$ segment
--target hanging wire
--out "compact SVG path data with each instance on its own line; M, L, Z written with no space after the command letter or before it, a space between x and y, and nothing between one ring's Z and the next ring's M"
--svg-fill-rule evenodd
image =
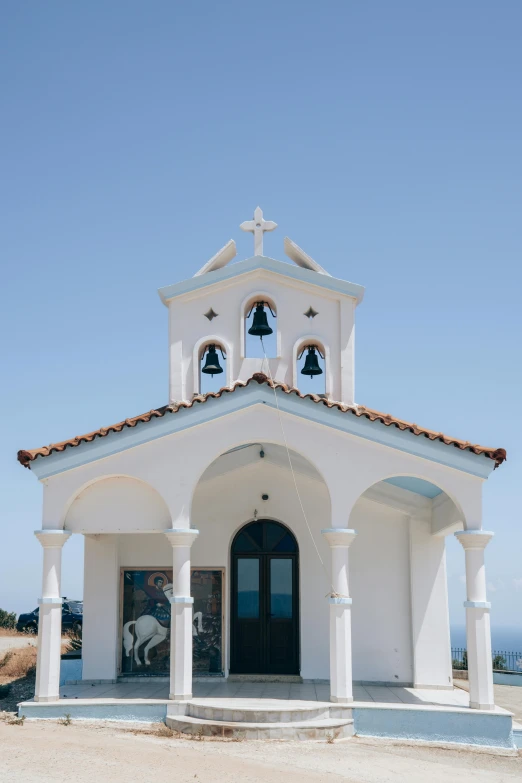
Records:
M302 514L319 560L325 574L327 582L329 582L331 590L327 595L333 597L341 597L334 590L331 580L319 551L308 520L299 490L292 462L290 451L287 440L280 409L274 380L271 373L270 366L263 341L263 337L260 336L261 343L264 355L262 368L265 360L267 365L268 372L272 385L280 425L287 454L289 464L297 497L301 508Z

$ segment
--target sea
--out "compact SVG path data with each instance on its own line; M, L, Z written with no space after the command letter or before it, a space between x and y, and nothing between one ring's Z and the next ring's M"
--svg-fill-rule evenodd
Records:
M491 628L492 644L492 651L517 652L522 654L522 626L514 627L504 627L500 626ZM451 626L450 631L452 648L466 648L466 635L465 626Z

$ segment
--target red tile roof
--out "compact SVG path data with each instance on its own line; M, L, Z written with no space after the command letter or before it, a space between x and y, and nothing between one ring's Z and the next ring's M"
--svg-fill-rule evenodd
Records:
M54 452L62 452L67 448L90 442L97 438L105 437L111 432L119 432L126 428L132 428L141 422L145 423L155 418L160 418L169 413L176 413L181 409L193 407L196 403L200 404L211 398L219 398L226 393L232 393L249 385L252 381L280 389L286 394L292 394L304 399L308 399L317 404L322 404L329 408L335 408L344 413L350 413L358 417L364 417L373 422L379 422L387 426L394 426L401 430L410 432L417 436L423 436L433 441L439 441L449 446L453 446L480 455L482 454L495 461L495 469L506 460L506 449L486 447L446 436L442 433L422 428L417 425L360 405L349 405L329 400L314 394L302 394L298 389L279 382L272 382L264 373L256 373L246 382L237 381L230 387L223 387L218 391L194 396L191 401L175 403L157 408L140 415L68 440L31 450L19 450L18 461L25 467L30 467L30 462L39 457L48 456Z

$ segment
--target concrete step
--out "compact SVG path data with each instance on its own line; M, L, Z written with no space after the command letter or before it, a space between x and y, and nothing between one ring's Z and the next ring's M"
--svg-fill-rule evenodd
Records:
M303 683L303 678L299 675L265 675L261 674L257 675L239 674L229 674L227 680L230 683L238 682L251 683L292 683L294 684Z
M167 714L166 723L171 729L185 734L197 736L207 736L253 740L269 739L311 741L346 738L354 735L353 719L332 718L287 722L261 722L219 721L197 718L190 715Z
M178 709L174 708L170 714L181 712L190 717L218 722L259 724L266 723L274 724L279 722L286 724L329 719L352 719L352 711L349 707L327 703L270 699L222 699L214 701L206 699L204 700L192 700Z

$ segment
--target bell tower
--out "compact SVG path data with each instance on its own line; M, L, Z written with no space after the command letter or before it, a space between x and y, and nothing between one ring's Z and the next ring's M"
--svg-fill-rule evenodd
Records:
M273 231L278 224L264 219L262 211L258 206L252 220L243 222L239 228L254 234L254 256L231 264L236 255L236 244L232 239L190 279L159 289L159 295L169 312L169 328L170 402L188 401L205 390L205 385L211 377L221 387L230 387L237 381L247 381L255 372L262 372L281 382L306 392L311 391L306 385L310 378L321 378L322 394L329 399L349 404L354 402L354 358L355 310L365 294L362 286L333 277L287 236L284 240L284 250L291 263L269 258L263 255L263 236L265 231Z

